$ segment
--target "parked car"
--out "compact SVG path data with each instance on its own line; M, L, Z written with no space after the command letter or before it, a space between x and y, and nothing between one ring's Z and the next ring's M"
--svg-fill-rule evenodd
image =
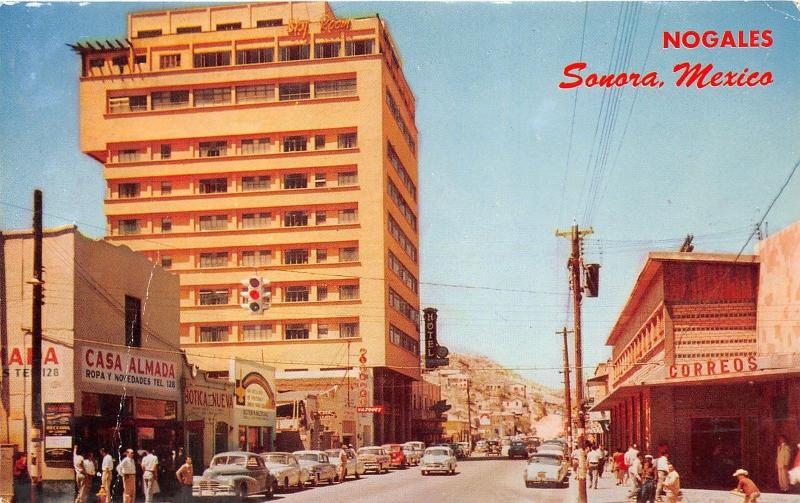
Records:
M454 475L457 467L457 460L451 447L445 446L434 446L425 449L420 465L421 473L423 476L433 472L442 472Z
M422 455L424 451L424 444L421 442L411 441L413 442L407 442L403 444L402 448L407 460L409 465L418 465L421 459ZM418 445L422 443L422 446Z
M560 446L553 444L541 444L537 450L537 454L554 454L564 456L565 454L564 450Z
M234 496L244 501L250 494L263 494L271 498L276 485L275 479L272 475L262 459L258 454L242 451L219 453L212 458L209 468L204 471L202 476L194 478L192 493L195 498L213 498Z
M388 472L390 467L391 460L389 455L383 447L379 446L366 446L358 449L357 454L358 458L363 461L366 471L374 471L375 473Z
M463 454L463 457L469 457L471 453L471 446L470 442L457 442L460 447Z
M451 448L453 452L457 459L461 459L467 457L463 450L460 444L456 443L442 443L437 445Z
M331 485L338 480L338 474L335 467L329 460L328 454L323 451L317 450L306 450L302 451L295 451L293 454L297 459L301 467L309 471L309 482L313 485L317 485L321 482L326 482Z
M300 490L309 479L308 470L301 467L295 456L287 452L269 452L260 454L266 466L277 481L277 488L286 491L293 487Z
M474 452L479 453L486 453L487 451L487 444L486 440L480 440L476 442Z
M502 448L499 441L495 440L488 440L487 443L487 451L486 451L489 456L496 455L494 456L498 456L502 453Z
M398 468L405 469L407 466L407 459L405 455L401 444L384 444L382 446L390 456L390 466L393 468Z
M532 487L535 485L543 485L548 484L565 486L568 485L568 465L563 456L556 454L547 454L535 453L529 459L524 472L524 480L526 487Z
M508 454L509 459L513 459L517 457L524 458L528 458L528 449L524 442L520 440L514 440L509 447Z
M346 476L353 476L358 480L365 472L365 468L364 464L355 454L351 449L344 449L347 456L348 457L346 467ZM335 466L338 475L341 461L340 460L340 454L343 449L338 449L329 449L325 451L328 454L329 462Z

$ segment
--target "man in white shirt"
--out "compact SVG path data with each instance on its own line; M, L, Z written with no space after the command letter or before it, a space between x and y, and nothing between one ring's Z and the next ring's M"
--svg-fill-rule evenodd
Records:
M154 494L158 492L157 487L158 487L157 476L158 458L152 453L145 450L145 454L141 461L141 465L143 472L143 490L145 494L145 503L152 503Z
M628 470L631 489L628 498L636 497L642 484L642 454L637 452L636 456L629 466Z
M84 463L85 460L83 456L79 454L77 444L73 448L73 465L75 472L75 478L77 494L76 493L75 503L87 503L90 484L89 484Z
M114 462L112 456L106 451L105 447L100 449L101 459L101 487L104 491L106 495L106 501L111 501L111 490L112 474L114 466Z
M589 475L589 487L597 489L599 474L599 469L600 461L603 455L599 447L596 446L587 453L587 460Z
M117 468L117 472L123 479L123 503L134 503L136 496L136 483L135 479L136 471L136 465L134 459L134 453L133 449L127 449L125 458L122 458Z
M662 494L664 487L666 477L668 473L668 467L669 463L667 454L664 453L656 460L655 467L657 471L657 485L655 494L656 498L656 501L662 501Z

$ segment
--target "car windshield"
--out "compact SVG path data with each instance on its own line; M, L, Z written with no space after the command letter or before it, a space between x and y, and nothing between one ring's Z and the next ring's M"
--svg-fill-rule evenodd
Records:
M263 457L266 463L289 464L287 455L279 454L268 454Z
M398 445L393 446L391 445L387 445L383 447L390 452L397 452L401 450L401 447Z
M426 455L437 456L447 456L448 454L448 450L443 448L441 449L430 449L425 452Z
M246 458L243 456L227 456L218 456L213 458L210 466L227 465L236 465L245 466L246 462Z
M305 460L312 461L316 462L319 461L319 456L318 454L310 453L301 453L299 454L295 454L296 458L300 460Z
M522 447L525 445L521 442L513 442L511 445L515 447Z
M371 454L378 455L382 452L380 448L362 448L357 452L360 454Z
M337 449L333 449L335 450L326 450L325 453L327 454L332 458L337 459L340 457L340 453L341 451Z
M558 458L554 457L542 456L535 456L529 459L529 464L533 464L550 465L557 466L561 464L561 462Z

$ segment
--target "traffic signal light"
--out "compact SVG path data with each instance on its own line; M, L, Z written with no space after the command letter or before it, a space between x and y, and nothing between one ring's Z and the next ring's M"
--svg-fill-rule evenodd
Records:
M247 279L241 281L245 287L240 293L243 300L240 306L255 314L257 314L270 308L271 292L269 281L257 276L253 276Z

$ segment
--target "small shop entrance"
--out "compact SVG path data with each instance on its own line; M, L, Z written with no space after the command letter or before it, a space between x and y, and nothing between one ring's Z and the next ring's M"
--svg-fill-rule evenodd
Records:
M691 437L692 469L693 479L699 482L703 487L714 488L725 488L730 486L732 482L732 473L742 465L742 425L741 418L693 418L691 422Z

